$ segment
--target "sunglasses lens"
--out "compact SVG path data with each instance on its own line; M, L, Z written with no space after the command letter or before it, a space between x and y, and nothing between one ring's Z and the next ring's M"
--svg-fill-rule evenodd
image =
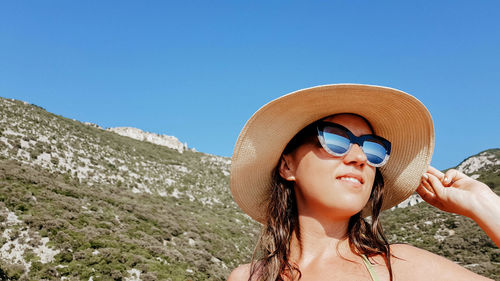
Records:
M348 150L350 146L350 141L348 135L342 130L338 128L332 127L325 127L323 130L323 135L324 141L328 149L332 152L337 155L341 155L345 154Z
M377 165L382 163L386 157L387 153L387 149L384 144L375 140L366 140L363 144L363 148L362 148L367 158L368 162L373 163L371 164Z
M346 128L340 125L333 123L324 122L317 127L319 136L320 143L327 152L335 156L344 156L348 151L353 143L360 144L369 164L372 166L377 167L383 166L389 157L391 143L382 138L375 135L365 135L358 137L354 135Z

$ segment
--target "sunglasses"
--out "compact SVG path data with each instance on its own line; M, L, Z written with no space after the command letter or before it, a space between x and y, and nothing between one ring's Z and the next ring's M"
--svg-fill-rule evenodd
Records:
M319 121L317 124L318 137L323 149L333 156L345 156L353 144L358 144L366 155L368 164L374 167L381 167L388 161L392 144L387 140L379 136L372 134L363 135L358 137L346 128L338 124L324 121Z

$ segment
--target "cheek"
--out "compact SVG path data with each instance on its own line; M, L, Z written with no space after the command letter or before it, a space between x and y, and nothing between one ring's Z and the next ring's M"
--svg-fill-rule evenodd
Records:
M370 171L365 174L367 175L366 182L363 184L367 187L365 197L366 195L366 201L368 201L372 192L375 176L376 168L372 167L368 167L370 168Z
M367 169L368 171L366 173L366 180L365 184L371 186L373 186L375 178L376 170L376 168L374 167L368 166Z
M330 184L335 180L334 176L334 172L336 168L335 161L319 161L310 155L306 155L302 160L297 167L296 174L296 183L301 186L306 186L319 188L328 186Z

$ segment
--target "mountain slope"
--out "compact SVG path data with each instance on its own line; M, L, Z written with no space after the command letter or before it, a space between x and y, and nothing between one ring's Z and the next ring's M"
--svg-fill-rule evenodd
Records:
M9 247L19 251L23 249L24 267L2 256L2 272L13 279L24 278L35 280L65 277L70 279L117 280L132 276L139 272L141 280L188 280L222 280L235 265L249 260L258 226L238 210L228 190L229 159L186 150L182 154L175 150L146 142L139 141L49 113L42 109L19 101L1 99L0 137L0 198L2 245L16 241L22 245L33 243L33 247ZM44 260L34 252L48 237L50 250L60 252L52 259ZM19 223L7 223L9 215L18 217Z
M260 226L239 210L229 192L230 159L188 150L178 150L130 138L86 124L49 113L41 108L19 101L0 98L0 280L225 280L231 269L239 264L249 262ZM447 257L478 273L500 281L500 251L471 220L439 211L414 197L401 206L384 212L382 220L388 236L393 243L409 243ZM500 195L500 149L491 149L470 157L456 167L486 183Z
M423 202L407 208L398 208L384 212L382 216L383 225L387 235L392 243L408 243L446 257L477 273L500 281L500 250L472 220L458 215L443 212ZM456 168L468 174L489 185L500 196L500 149L491 149L470 157L459 164Z

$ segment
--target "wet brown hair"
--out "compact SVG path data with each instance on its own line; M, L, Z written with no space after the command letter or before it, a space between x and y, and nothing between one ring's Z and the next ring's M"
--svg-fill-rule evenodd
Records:
M300 242L300 232L296 199L294 187L294 183L286 180L279 175L279 162L273 172L273 182L266 213L266 221L262 228L260 237L252 258L249 280L283 281L300 279L301 273L297 265L292 263L289 259L291 239L294 233ZM372 211L371 224L364 218L360 212L354 215L349 219L347 232L345 237L348 241L351 252L369 257L380 255L384 258L392 281L393 277L390 259L391 255L389 244L384 235L379 219L383 201L384 183L381 173L377 167L369 202ZM315 123L312 123L296 134L288 144L283 152L284 156L293 151L316 135ZM369 122L361 116L355 115L364 119L373 131Z

